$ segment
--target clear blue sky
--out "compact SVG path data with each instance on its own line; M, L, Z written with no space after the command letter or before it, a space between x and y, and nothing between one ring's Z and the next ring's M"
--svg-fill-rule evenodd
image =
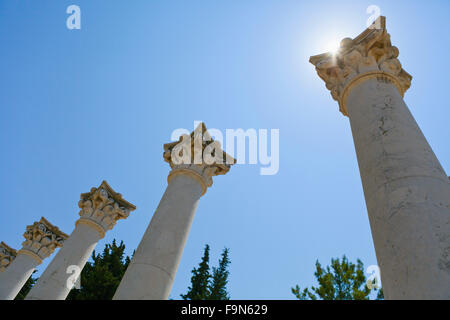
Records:
M360 257L367 267L376 261L357 163L348 119L339 113L338 107L308 61L309 56L324 52L329 42L358 35L366 26L368 5L377 4L387 19L387 26L404 67L414 78L405 100L446 171L450 169L448 88L450 16L450 3L446 1L297 1L290 0L130 1L70 0L22 1L2 0L0 4L0 148L0 196L3 207L0 217L0 239L16 248L20 247L25 226L43 216L67 233L72 231L77 218L79 194L99 185L103 179L139 208L126 220L122 220L98 245L99 250L114 238L125 241L129 255L138 244L165 189L170 166L162 160L163 144L169 142L171 132L178 128L192 129L194 120L203 120L207 126L222 129L280 129L280 170L276 176L260 176L258 165L235 165L226 176L219 176L200 202L174 285L171 297L178 298L189 285L191 269L199 263L205 243L211 244L214 265L223 246L230 247L232 263L229 288L233 299L291 299L290 286L314 284L314 261L328 263L330 258L346 254L352 261ZM66 7L72 4L80 5L82 14L82 30L67 30L66 25ZM48 263L48 259L38 269L40 274Z

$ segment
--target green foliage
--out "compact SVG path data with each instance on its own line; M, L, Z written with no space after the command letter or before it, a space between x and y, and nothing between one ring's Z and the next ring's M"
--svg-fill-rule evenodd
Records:
M114 238L112 244L107 244L101 254L98 254L94 251L92 255L92 262L90 261L86 264L81 273L81 289L72 289L66 300L111 300L130 262L130 258L124 255L125 247L122 240L118 246Z
M369 289L366 285L367 280L365 276L363 263L358 259L356 264L349 262L344 254L341 262L339 258L335 259L331 259L331 266L323 268L320 263L316 260L316 267L315 276L319 285L316 287L312 286L311 289L305 288L302 291L298 285L291 289L296 298L302 300L315 300L319 299L326 300L369 300L371 292L378 292L377 299L385 299L381 290L373 289Z
M204 254L198 268L194 268L192 271L191 284L188 288L188 292L180 297L185 300L229 300L230 298L227 288L229 273L228 267L231 262L229 258L229 249L225 248L222 253L218 267L213 267L211 274L209 263L209 253L210 249L209 245L205 245Z
M228 283L228 278L229 274L228 267L231 262L229 258L229 249L225 248L222 253L221 258L219 261L219 267L213 267L212 270L213 270L212 275L212 280L209 285L209 295L208 300L229 300L230 298L226 287Z
M210 249L209 245L205 245L204 254L198 268L194 268L192 271L191 285L188 289L188 291L185 295L181 295L183 300L206 300L209 294L208 287L209 282L211 277L209 270L209 253Z
M381 287L379 291L378 289L377 297L376 300L384 300L384 295L383 290Z
M38 278L33 278L33 275L31 275L26 282L16 297L15 300L24 300L26 296L34 285L37 282ZM36 270L32 273L34 274L36 271Z

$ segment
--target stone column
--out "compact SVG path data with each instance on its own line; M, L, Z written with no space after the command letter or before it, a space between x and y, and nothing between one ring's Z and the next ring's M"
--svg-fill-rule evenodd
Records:
M10 265L17 255L17 251L8 246L6 243L2 242L0 244L0 272L2 272Z
M28 300L64 300L67 296L75 283L71 279L75 279L80 273L96 246L98 241L105 236L106 231L111 230L115 225L118 220L127 218L131 211L135 210L135 206L123 199L121 194L117 193L110 187L106 181L103 181L99 188L92 188L90 192L81 194L81 199L78 204L81 209L79 213L80 218L76 223L76 227L63 247L58 253L40 277L25 299Z
M172 169L168 177L168 186L124 276L115 294L114 299L126 299L157 300L168 299L189 232L199 200L206 191L212 184L212 176L226 174L235 160L225 153L220 147L219 143L212 140L202 123L191 135L181 137L180 141L164 145L164 158L170 165Z
M336 54L328 53L311 57L310 62L315 65L319 76L324 80L334 99L339 102L341 112L349 117L362 181L377 258L380 269L385 299L450 299L450 184L447 176L402 98L410 85L412 77L404 71L398 59L399 51L392 45L386 29L384 17L380 17L376 23L354 39L347 38L342 40L340 48Z
M48 222L44 217L39 222L35 222L33 225L27 226L24 236L26 240L22 243L23 247L17 253L16 257L8 267L4 271L0 273L0 300L10 300L14 299L37 266L46 258L52 254L57 247L61 247L68 236L57 228Z

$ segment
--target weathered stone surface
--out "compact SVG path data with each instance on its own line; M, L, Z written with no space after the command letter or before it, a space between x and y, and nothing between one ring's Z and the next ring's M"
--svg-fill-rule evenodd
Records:
M370 79L358 85L350 92L347 104L371 227L386 299L450 299L450 186L447 176L397 90L392 84L381 82L376 79Z
M371 28L367 29L354 39L346 38L341 41L341 45L339 49L336 53L326 53L310 57L310 62L314 65L320 78L325 81L327 89L329 89L334 100L338 101L340 106L340 111L347 116L346 99L347 92L351 87L354 82L363 81L370 76L394 83L402 96L407 91L411 84L412 76L402 69L402 65L398 59L399 51L396 47L391 44L390 36L387 32L386 28L385 17L380 17L378 22L373 24L379 23L381 29Z
M334 56L328 53L310 58L320 77L325 81L335 100L339 101L341 112L349 116L366 201L375 248L386 299L450 299L450 188L449 179L402 98L403 94L410 86L411 76L403 70L397 58L399 50L391 45L390 38L386 31L385 17L379 19L381 29L368 29L355 39L343 39L339 52Z

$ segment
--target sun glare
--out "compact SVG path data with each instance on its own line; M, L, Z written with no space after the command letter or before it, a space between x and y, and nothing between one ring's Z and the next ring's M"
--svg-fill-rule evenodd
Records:
M339 41L329 41L324 48L325 50L325 52L329 52L333 54L336 54L340 46L340 45Z

